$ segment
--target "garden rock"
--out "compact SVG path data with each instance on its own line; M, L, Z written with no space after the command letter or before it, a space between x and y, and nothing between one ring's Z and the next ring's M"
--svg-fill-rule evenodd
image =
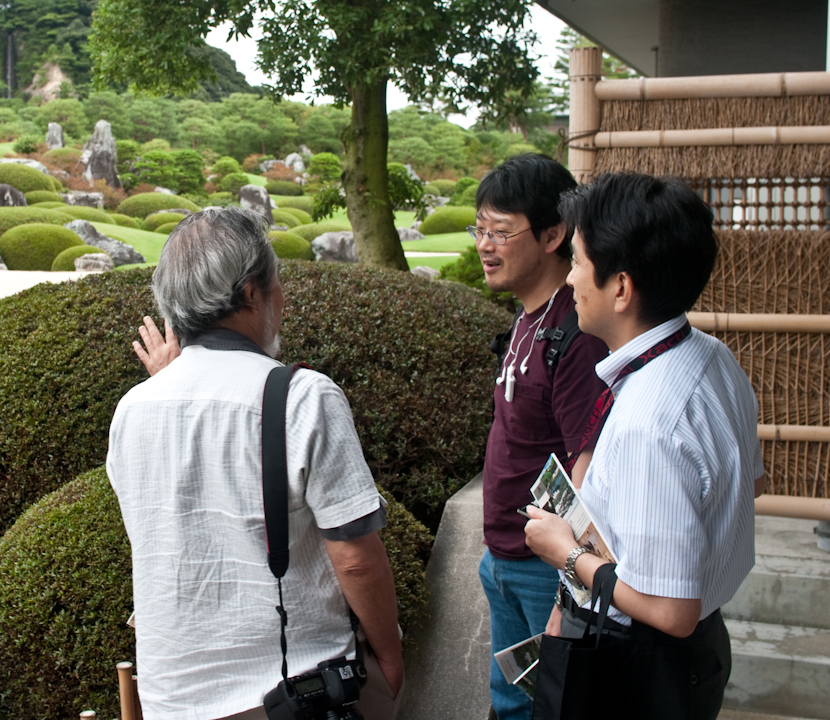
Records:
M269 224L273 224L273 216L271 210L271 200L267 190L263 187L256 185L250 184L242 187L239 191L239 202L241 207L253 210L262 215L268 220Z
M416 180L420 180L420 178L417 174L413 169L411 165L411 164L408 163L404 165L404 166L407 172L411 178Z
M111 257L104 253L91 253L80 256L74 260L75 271L102 272L110 271L114 269L114 263Z
M275 159L270 159L259 162L259 168L262 173L268 172L277 166L285 166L285 162L281 160Z
M0 206L6 207L15 206L27 206L28 204L24 195L24 194L12 186L7 184L0 184Z
M431 267L425 266L417 266L411 270L411 273L416 276L425 278L429 280L435 279L439 276L440 272L439 270Z
M327 232L320 235L312 241L311 246L316 261L355 263L359 262L358 256L354 240L353 232L347 231Z
M116 267L122 265L147 262L144 256L134 250L132 246L102 234L88 221L79 219L68 223L64 226L80 236L84 243L102 250L109 255Z
M314 154L307 145L303 144L301 144L298 148L298 153L302 155L313 156Z
M47 146L49 150L60 148L64 148L64 137L62 128L60 124L52 122L48 123L48 130L46 140Z
M43 164L35 160L24 158L0 158L0 163L13 163L25 165L33 168L49 176L48 168Z
M86 166L83 175L87 180L104 179L109 186L115 189L123 188L116 169L117 152L116 151L115 140L112 134L110 123L104 120L99 120L96 124L92 135L85 145L79 162Z
M155 186L157 187L154 187L154 192L156 192L170 195L174 195L176 194L173 190L159 186Z
M295 173L304 173L306 169L303 159L299 153L290 153L285 160L285 165L292 169Z
M67 193L61 193L61 196L67 205L90 207L98 209L103 209L103 193L95 192L72 191Z
M424 238L425 236L416 229L410 228L397 228L397 232L399 236L400 242L415 240L419 240Z

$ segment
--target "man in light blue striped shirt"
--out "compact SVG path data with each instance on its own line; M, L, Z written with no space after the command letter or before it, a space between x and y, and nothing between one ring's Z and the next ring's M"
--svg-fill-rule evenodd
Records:
M605 175L567 196L560 207L563 219L576 229L573 241L574 263L567 283L573 287L580 328L604 340L612 353L595 368L614 396L579 495L619 561L611 614L613 632L625 637L634 620L675 638L687 638L694 651L692 716L716 719L731 665L728 635L718 608L732 597L754 563L754 497L763 490L764 473L757 433L757 403L750 383L727 346L710 336L688 328L685 316L708 281L718 251L710 209L680 180L632 174ZM534 509L526 528L527 543L538 555L589 589L602 559L580 549L569 526L557 516ZM565 584L562 607L554 610L546 632L567 637L580 636L590 609L575 607Z

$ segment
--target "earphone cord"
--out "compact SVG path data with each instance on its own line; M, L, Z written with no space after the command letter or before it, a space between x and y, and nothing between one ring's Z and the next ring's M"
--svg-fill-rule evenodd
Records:
M559 288L557 288L552 295L542 316L530 326L520 341L515 353L513 361L509 367L514 367L518 358L518 354L525 339L531 332L535 333L544 321L557 295ZM520 366L520 370L523 375L527 372L527 364L533 349L533 342L531 341L528 351Z

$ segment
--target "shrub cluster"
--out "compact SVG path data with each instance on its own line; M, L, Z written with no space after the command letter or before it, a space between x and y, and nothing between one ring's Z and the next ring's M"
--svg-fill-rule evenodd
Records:
M45 202L56 202L61 204L65 204L63 198L57 193L50 190L36 190L25 193L26 200L29 205Z
M42 223L30 223L10 229L0 237L0 254L9 270L50 271L56 257L67 248L84 244L80 237L69 229L60 226Z
M223 177L219 183L219 187L221 191L229 192L234 196L238 196L240 189L246 185L251 184L250 179L247 174L240 172L231 173Z
M438 208L420 224L419 231L425 235L451 233L464 231L467 226L476 224L476 211L474 207L445 207Z
M120 226L137 229L141 229L139 223L133 218L129 216L117 213L110 213L111 222Z
M295 259L307 260L312 261L314 257L310 242L299 236L289 231L270 231L269 236L273 248L280 260Z
M327 232L351 231L351 226L347 221L335 220L328 220L320 222L300 225L291 229L291 232L301 237L310 242L320 235Z
M48 209L60 209L67 206L66 202L60 201L42 201L44 202L30 203L29 207L33 208Z
M444 179L439 179L428 182L424 189L426 193L444 197L451 197L456 187L456 181Z
M186 217L185 214L169 212L158 212L150 215L145 218L141 225L141 229L149 231L153 231L162 225L170 223L178 223Z
M72 216L73 218L86 220L90 222L112 223L112 219L110 215L104 211L89 207L76 205L67 205L60 211Z
M269 194L288 196L299 196L303 195L303 191L302 186L294 182L282 180L269 180L266 185L266 189Z
M309 212L294 207L282 206L275 212L279 212L291 215L300 221L300 224L308 224L312 222L312 218Z
M76 717L82 710L94 708L100 717L116 717L119 713L118 689L113 665L120 660L135 660L134 632L124 624L132 610L131 562L130 547L116 499L103 467L90 471L37 503L0 540L0 688L0 717ZM432 536L394 499L387 508L388 524L381 532L394 573L402 628L409 626L421 615L425 604L424 570Z
M24 193L26 193L37 190L43 190L54 191L55 189L51 177L33 168L17 163L0 163L0 184L4 183L12 186Z
M313 197L304 195L297 196L271 195L278 209L282 210L290 208L294 208L302 210L310 215L313 207Z
M72 221L76 218L59 211L45 208L15 207L0 207L0 237L11 228L28 223L47 223L61 226Z
M163 193L149 192L151 193L141 193L127 198L119 204L116 212L135 218L144 218L148 215L163 210L179 208L197 212L202 208L184 197Z
M169 222L161 225L156 228L154 232L165 235L169 235L176 227L180 222Z
M289 229L303 224L293 213L291 213L279 210L272 210L272 216L275 224L279 225L283 225L289 228Z
M53 261L51 269L53 272L64 271L75 271L74 260L84 255L91 254L107 254L105 251L95 247L86 245L77 245L68 248L57 255Z

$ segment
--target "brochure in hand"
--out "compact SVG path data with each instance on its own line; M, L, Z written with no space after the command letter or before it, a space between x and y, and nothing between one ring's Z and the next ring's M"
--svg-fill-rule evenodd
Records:
M533 699L540 653L542 633L496 653L494 657L508 682L521 688L529 697Z

